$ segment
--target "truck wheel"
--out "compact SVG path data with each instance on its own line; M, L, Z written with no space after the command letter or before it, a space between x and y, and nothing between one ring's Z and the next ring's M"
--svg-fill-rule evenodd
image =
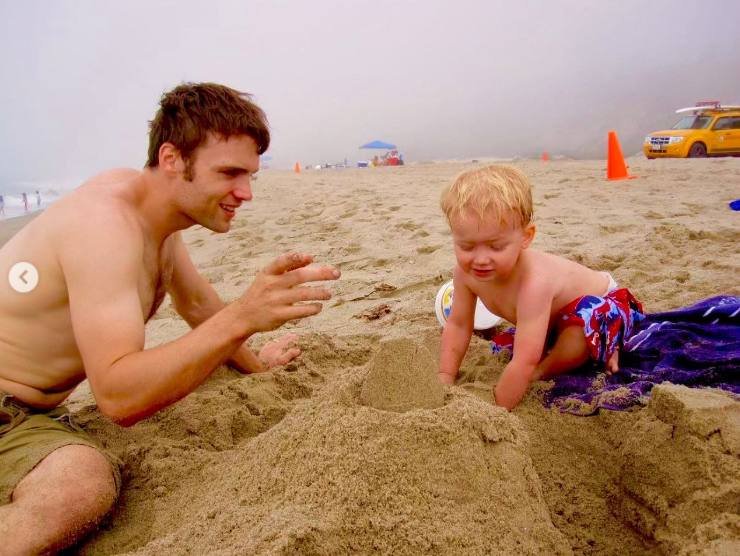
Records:
M703 158L707 156L706 148L704 144L699 142L692 145L689 152L688 157L693 158Z

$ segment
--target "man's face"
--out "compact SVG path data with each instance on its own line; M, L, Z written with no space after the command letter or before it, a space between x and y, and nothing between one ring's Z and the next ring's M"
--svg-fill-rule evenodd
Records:
M528 247L534 237L534 226L530 224L523 228L519 226L511 226L506 222L515 222L513 213L509 210L504 216L505 222L480 220L476 213L471 210L467 210L452 218L450 223L456 259L459 267L467 274L479 281L488 282L506 278L513 271L522 248Z
M259 169L259 158L257 145L250 136L233 136L225 141L209 133L207 141L192 153L191 181L183 180L181 184L180 209L193 221L215 232L228 232L238 207L244 202L252 199L250 179Z

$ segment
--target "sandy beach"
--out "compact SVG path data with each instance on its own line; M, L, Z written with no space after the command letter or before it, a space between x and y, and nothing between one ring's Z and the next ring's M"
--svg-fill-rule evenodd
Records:
M40 212L36 212L23 216L0 220L0 248L4 245L29 222L42 213Z
M77 549L83 555L239 554L552 555L635 556L740 554L740 403L724 392L663 385L655 388L648 406L625 412L605 411L583 418L543 407L547 381L531 388L522 404L510 413L491 404L491 390L507 361L506 354L492 355L485 339L474 337L456 386L445 389L435 382L441 328L433 311L437 289L452 276L454 257L448 226L438 206L439 192L459 173L480 163L421 163L402 167L292 172L264 171L254 185L254 200L241 208L228 235L192 228L183 234L195 264L227 302L244 293L257 271L278 255L293 249L313 254L317 263L339 266L343 278L332 285L334 296L320 315L253 339L255 348L287 332L299 333L303 356L283 369L246 377L224 366L185 400L128 429L119 428L100 414L85 383L68 402L82 424L126 464L121 502L98 531ZM610 273L652 312L670 310L718 294L740 295L740 215L727 205L740 196L740 158L649 161L637 157L627 161L636 180L607 182L604 161L507 160L525 172L532 182L538 233L532 246ZM147 327L147 348L171 341L189 331L167 300ZM0 223L0 243L19 224L20 220Z

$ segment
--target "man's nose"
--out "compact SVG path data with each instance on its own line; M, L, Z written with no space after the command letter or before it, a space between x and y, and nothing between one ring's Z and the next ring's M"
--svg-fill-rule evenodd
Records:
M253 196L250 183L247 179L246 183L240 184L237 188L233 190L234 197L240 200L245 201L251 201Z

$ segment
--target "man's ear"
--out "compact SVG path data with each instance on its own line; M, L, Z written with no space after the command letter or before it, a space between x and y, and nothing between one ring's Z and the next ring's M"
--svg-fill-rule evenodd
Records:
M179 176L183 174L185 170L185 163L179 150L171 143L165 142L159 147L159 166L165 174L171 177Z
M524 229L523 234L524 232L524 241L521 247L524 249L528 248L532 242L535 236L536 231L536 227L534 223L530 222Z

